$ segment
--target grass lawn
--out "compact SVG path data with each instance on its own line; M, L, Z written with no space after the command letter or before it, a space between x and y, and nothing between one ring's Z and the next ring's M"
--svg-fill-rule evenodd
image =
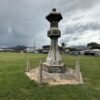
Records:
M29 80L29 78L25 75L26 65L27 56L31 58L33 63L34 68L38 66L39 63L41 58L44 59L45 59L47 55L43 54L34 54L16 53L2 53L1 51L0 56L0 100L100 100L100 57L84 56L80 56L81 71L82 73L85 84L83 85L72 85L54 86L49 86L39 87L37 83L34 81ZM65 62L67 66L74 68L74 65L77 58L77 56L73 56L63 55L62 58L63 58L63 62Z

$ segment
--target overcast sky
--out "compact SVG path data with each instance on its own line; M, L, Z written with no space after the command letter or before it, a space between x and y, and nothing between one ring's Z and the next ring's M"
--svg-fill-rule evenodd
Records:
M65 41L66 45L85 45L89 42L96 42L100 43L100 0L0 0L0 47L21 45L32 46L33 46L35 40L35 42L37 47L48 44L50 44L50 40L47 36L47 32L49 28L49 23L45 18L46 15L51 12L52 8L56 8L57 10L58 11L62 13L63 19L59 24L59 27L62 33L62 37L60 38L59 39L59 44Z

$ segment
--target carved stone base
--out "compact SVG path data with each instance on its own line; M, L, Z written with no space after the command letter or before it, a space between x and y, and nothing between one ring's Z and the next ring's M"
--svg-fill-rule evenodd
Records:
M47 72L50 73L63 73L67 71L66 65L65 64L57 65L51 65L44 63L42 65L42 69Z

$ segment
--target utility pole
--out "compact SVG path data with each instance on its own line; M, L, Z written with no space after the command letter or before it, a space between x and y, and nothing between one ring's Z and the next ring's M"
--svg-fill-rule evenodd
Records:
M34 42L34 47L33 45L34 52L36 48L35 44L35 40Z

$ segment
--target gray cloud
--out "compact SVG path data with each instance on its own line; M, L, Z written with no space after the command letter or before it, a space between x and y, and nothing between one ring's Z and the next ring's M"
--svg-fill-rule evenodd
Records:
M90 36L95 37L95 31L99 31L98 35L97 33L98 37L97 39L99 40L100 32L100 24L96 23L89 23L91 24L81 25L83 24L78 24L74 26L75 25L67 27L64 33L66 34L63 34L65 38L61 40L64 41L67 43L71 42L71 41L75 42L73 41L77 41L81 39L83 35L84 37L84 35L87 36L86 39L87 41L89 38L87 34L87 31L91 31ZM91 39L91 38L90 37L90 39ZM95 41L95 40L94 39L94 41Z
M73 34L71 35L75 34L79 34L78 35L84 32L84 31L91 30L100 30L100 24L98 23L88 23L84 25L78 23L77 25L69 26L67 26L65 31L64 34Z
M75 26L71 24L72 25L67 25L67 22L65 19L68 18L68 20L77 21L82 19L83 17L84 19L84 15L78 16L72 18L73 14L74 16L77 10L81 10L84 12L96 7L97 4L100 3L100 1L98 0L59 0L43 0L39 1L29 0L0 0L0 46L13 46L21 44L24 45L32 46L33 42L36 41L36 43L40 46L46 43L48 43L50 42L48 38L47 37L47 33L46 33L49 28L49 23L46 21L45 16L50 12L53 7L56 7L62 14L64 18L62 22L60 24L61 29L64 28L64 29L62 33L67 34L76 34L73 39L76 40L78 39L77 34L80 35L85 31L88 30L100 30L100 23L92 22L88 23L83 25L82 23L77 23ZM66 23L66 24L64 27L63 22ZM68 39L69 42L71 39L71 38ZM69 36L70 37L72 36L73 35ZM62 42L62 39L61 40Z

